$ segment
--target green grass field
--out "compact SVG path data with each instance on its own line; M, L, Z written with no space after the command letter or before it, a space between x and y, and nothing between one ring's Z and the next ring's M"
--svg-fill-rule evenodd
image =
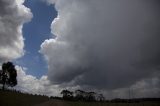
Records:
M44 96L38 96L27 94L20 93L16 92L6 91L0 91L0 106L160 106L160 102L155 103L153 102L149 102L133 103L112 103L102 102L104 103L98 102L88 102L72 101L66 101L62 100L50 99L48 97Z

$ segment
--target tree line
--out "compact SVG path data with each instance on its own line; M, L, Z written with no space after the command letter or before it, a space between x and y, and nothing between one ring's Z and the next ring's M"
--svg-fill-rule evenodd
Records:
M62 97L64 100L69 100L84 101L104 101L105 100L105 96L104 98L103 94L98 94L95 92L88 92L81 90L75 90L74 92L67 90L63 90L61 91Z

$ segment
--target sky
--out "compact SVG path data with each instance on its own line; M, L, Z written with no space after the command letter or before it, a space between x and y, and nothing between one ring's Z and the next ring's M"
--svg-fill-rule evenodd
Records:
M159 97L160 91L160 49L159 45L160 35L160 16L159 12L160 8L160 4L159 0L118 0L103 0L99 1L95 0L6 0L0 0L0 62L9 61L13 61L16 66L18 77L18 84L15 88L22 91L37 94L42 94L50 96L59 96L60 91L63 89L67 89L71 90L82 89L88 91L93 91L103 93L107 99L114 98L129 98L129 92L132 92L132 97Z
M25 45L24 49L25 49L26 54L21 58L17 60L16 61L17 64L28 68L27 74L31 74L37 76L38 78L47 73L47 65L44 59L42 54L39 53L41 43L46 39L50 39L53 34L50 33L50 25L53 19L56 17L57 13L53 6L54 5L49 5L39 0L33 0L35 1L27 0L24 3L25 6L31 9L33 16L32 21L28 22L30 23L25 23L23 27L23 34L25 41L24 40Z

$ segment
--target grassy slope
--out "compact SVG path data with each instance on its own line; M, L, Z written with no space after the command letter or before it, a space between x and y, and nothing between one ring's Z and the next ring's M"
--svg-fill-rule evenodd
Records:
M20 93L8 91L1 91L0 89L0 106L160 106L160 102L156 103L149 102L147 103L148 102L136 103L108 103L92 102L77 102L79 101L74 102L61 100L50 99L50 101L48 97L40 96L35 96L27 94Z
M150 103L152 102L145 103L147 102L139 103L107 103L93 102L77 102L79 101L73 102L69 101L57 100L50 100L48 101L34 106L160 106L160 103Z
M44 102L48 100L48 98L43 96L35 96L27 94L20 93L8 91L0 91L0 106L30 106Z

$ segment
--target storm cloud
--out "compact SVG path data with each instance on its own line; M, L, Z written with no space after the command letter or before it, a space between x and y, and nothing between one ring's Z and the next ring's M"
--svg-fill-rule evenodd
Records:
M19 58L20 57L24 54L24 49L23 51L24 45L24 39L22 35L22 31L23 25L24 23L29 21L32 17L32 14L29 8L28 8L23 5L24 1L25 0L0 0L0 62L2 61L6 61Z
M92 0L49 0L49 3L53 3L58 13L57 18L53 21L51 25L52 33L58 37L54 39L45 40L41 46L41 53L43 53L48 63L48 79L54 84L58 84L64 86L79 86L82 88L90 88L106 90L111 90L129 87L145 79L149 79L156 78L159 80L160 68L160 24L160 13L159 15L160 8L160 4L159 0ZM160 87L160 83L157 83L156 87Z

